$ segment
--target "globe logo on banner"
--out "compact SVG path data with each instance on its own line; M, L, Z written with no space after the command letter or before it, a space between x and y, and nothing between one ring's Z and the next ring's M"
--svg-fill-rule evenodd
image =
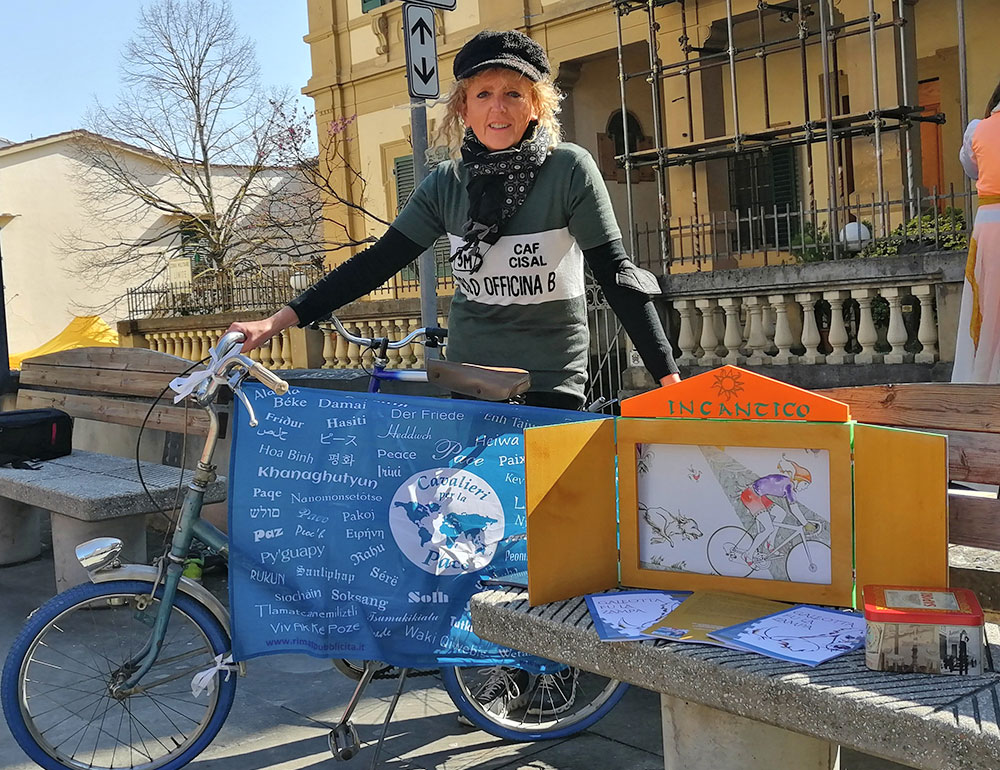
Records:
M454 575L477 571L488 565L505 530L505 520L502 505L494 489L482 478L466 470L454 468L435 468L415 473L402 483L393 496L389 512L390 529L397 544L404 555L418 567L434 575Z

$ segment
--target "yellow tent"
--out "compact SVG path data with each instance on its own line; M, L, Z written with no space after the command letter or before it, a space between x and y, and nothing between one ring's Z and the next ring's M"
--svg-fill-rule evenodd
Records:
M98 316L75 317L62 331L53 338L35 349L22 353L9 355L9 364L11 369L19 369L23 360L50 353L82 347L113 347L118 345L118 333Z

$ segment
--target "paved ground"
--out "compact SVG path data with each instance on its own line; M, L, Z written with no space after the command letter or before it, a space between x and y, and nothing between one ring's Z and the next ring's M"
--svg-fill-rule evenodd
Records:
M458 724L454 707L435 677L413 679L401 700L383 750L380 765L388 770L461 770L468 767L489 770L589 770L594 767L621 770L658 770L663 767L658 696L634 687L614 711L591 730L568 740L530 744L509 743ZM370 747L348 763L336 763L328 752L326 737L329 727L336 722L354 686L327 662L304 656L273 656L248 662L248 676L240 682L231 716L210 749L188 767L216 770L242 770L320 768L369 768L372 754ZM50 551L31 563L0 569L0 651L5 654L26 615L55 592ZM375 682L357 711L355 721L364 744L377 740L379 725L396 683L388 681ZM0 730L0 770L27 770L37 767L20 752L4 723ZM842 770L899 770L902 766L846 751L842 755ZM224 579L206 578L206 586L224 596Z

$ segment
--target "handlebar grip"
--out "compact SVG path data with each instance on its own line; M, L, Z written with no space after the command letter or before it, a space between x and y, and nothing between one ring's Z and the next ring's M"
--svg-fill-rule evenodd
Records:
M289 387L288 383L266 368L257 362L254 362L250 369L250 373L253 377L273 391L277 395L283 395L288 392Z

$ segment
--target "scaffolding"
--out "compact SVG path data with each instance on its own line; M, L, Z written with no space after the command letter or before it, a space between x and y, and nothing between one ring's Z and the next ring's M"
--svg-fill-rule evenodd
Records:
M943 114L926 114L916 102L916 77L907 0L880 0L867 0L867 12L854 18L841 18L830 0L757 1L755 8L734 16L733 1L716 0L612 0L616 22L624 152L616 158L624 166L631 250L638 254L641 231L635 215L633 176L638 168L654 167L659 220L653 253L647 255L646 265L667 273L671 265L690 259L696 270L710 254L741 252L739 241L746 233L766 231L770 240L793 252L797 233L806 247L804 232L810 227L813 248L820 228L828 234L825 249L837 260L846 249L840 230L849 221L869 221L874 239L889 236L894 222L905 221L930 208L943 209L947 203L969 209L970 191L923 190L917 176L920 122L943 123ZM747 210L704 210L703 180L699 180L698 164L739 159L784 147L801 147L805 165L795 175L804 188L796 204L747 206ZM857 112L845 111L841 85L841 63L846 42L854 38L866 39L871 65L871 109ZM799 119L773 126L770 92L774 86L773 57L797 53L801 71ZM696 140L695 87L702 88L702 77L717 69L728 84L729 97L723 105L726 134ZM652 125L652 149L630 149L627 120L629 105L626 83L637 78L648 82ZM852 139L870 137L875 182L864 199L849 188L843 168L853 159ZM626 72L624 22L633 13L646 14L648 67ZM687 143L667 142L665 124L671 106L664 89L672 79L680 79L686 111L672 117L686 127ZM741 83L750 69L763 95L763 127L748 126L741 111ZM670 183L691 185L690 228L671 224ZM898 194L890 194L884 152L887 135L899 134ZM719 8L711 24L720 39L713 45L696 40L697 28L707 26L697 12ZM958 0L963 119L967 121L963 2ZM674 60L663 62L660 51L672 48L661 23L668 15L678 31ZM738 43L735 27L756 21L756 41ZM887 98L883 69L894 67L892 96ZM824 154L826 179L821 179L816 166L816 149ZM768 35L765 30L778 28L775 19L788 26L789 35ZM821 84L819 100L811 87L817 75ZM888 41L892 43L892 57L878 49ZM783 84L790 82L786 65L781 73Z

